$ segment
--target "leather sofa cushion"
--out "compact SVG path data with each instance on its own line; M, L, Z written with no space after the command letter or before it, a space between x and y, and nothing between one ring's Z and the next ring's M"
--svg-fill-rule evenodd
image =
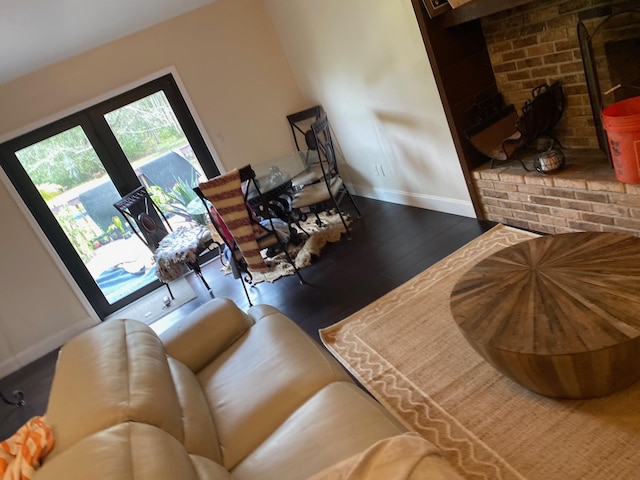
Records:
M216 429L204 394L194 374L184 365L176 360L168 357L169 364L182 412L183 436L183 444L189 453L199 455L215 461L221 464L221 457Z
M183 443L188 452L220 462L221 458L215 425L202 390L193 372L180 362L167 356L160 338L146 325L135 320L109 320L81 334L63 347L58 360L47 411L47 421L53 428L57 443L50 456L57 455L81 439L98 431L123 422L134 421L153 425L167 432ZM252 324L247 316L242 322Z
M232 476L223 468L211 460L195 455L189 455L179 441L162 430L150 425L132 422L127 422L109 428L84 438L54 458L47 458L42 466L36 473L34 480L59 480L67 478L97 478L105 480L232 480Z
M137 321L109 320L80 334L62 348L58 359L47 410L47 421L53 428L57 443L51 454L55 456L83 438L105 428L130 420L140 421L163 429L178 439L183 440L182 413L162 343L147 325Z
M230 470L255 449L281 425L288 417L317 392L333 381L350 381L347 374L334 358L300 329L296 324L272 307L261 306L250 309L248 313L257 322L249 331L197 375L207 398L218 434L222 456L222 464Z
M397 435L407 430L366 393L351 382L337 382L324 387L294 413L255 450L230 471L237 480L251 480L259 478L263 480L297 480L310 477L330 466L366 449L379 440Z
M201 306L168 329L160 334L161 339L167 354L183 363L194 372L198 372L228 347L253 325L253 320L230 300L221 298L215 298Z

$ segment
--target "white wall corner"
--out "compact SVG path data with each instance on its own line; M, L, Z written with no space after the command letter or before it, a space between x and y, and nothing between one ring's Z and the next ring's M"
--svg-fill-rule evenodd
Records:
M466 201L449 198L396 190L383 189L369 186L355 185L349 185L350 191L356 195L383 201L426 209L472 218L477 218L473 205L470 201Z
M52 335L35 344L4 360L0 365L0 379L14 372L47 354L59 348L76 336L86 330L95 326L101 322L88 316L81 321L75 323L71 326Z

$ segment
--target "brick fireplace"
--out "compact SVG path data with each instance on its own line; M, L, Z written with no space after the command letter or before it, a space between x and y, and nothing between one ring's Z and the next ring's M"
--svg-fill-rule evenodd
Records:
M638 8L637 0L538 0L482 19L482 26L498 87L507 103L513 103L519 111L526 100L531 97L531 89L540 84L559 80L565 92L567 103L564 117L554 130L563 145L569 148L598 148L599 144L595 129L588 88L586 83L577 29L578 23L582 22L589 32L593 32L598 24L613 13ZM638 30L637 24L634 28L621 28L620 41L624 41L624 31L630 31L637 40ZM608 90L612 85L601 75L602 91ZM603 98L605 103L610 103L621 98L613 96ZM633 51L621 59L634 58ZM636 62L640 52L635 53ZM628 47L638 46L637 42Z
M567 167L559 173L546 175L535 172L526 172L516 161L491 169L488 164L474 170L473 179L481 199L484 216L490 220L539 232L554 234L581 231L601 231L627 233L640 236L640 185L625 184L617 181L602 152L594 149L567 149Z
M640 236L640 185L628 185L617 181L602 144L595 115L599 110L592 107L593 88L587 87L577 27L580 22L591 32L610 14L639 7L637 0L535 0L524 5L482 18L482 26L498 89L503 95L506 103L513 103L520 112L525 101L531 97L531 90L538 85L560 80L566 97L565 113L553 132L565 147L567 167L558 173L549 175L525 171L517 161L497 165L492 170L488 164L474 170L471 175L486 219L547 233L558 233L574 231L617 231ZM629 58L635 58L635 64L640 55L639 27L622 29L615 42L603 47L610 70L614 71L627 63ZM609 104L621 99L619 90L601 98L601 104ZM603 92L611 87L612 79L601 72ZM535 151L523 160L532 166ZM633 82L638 71L630 69ZM625 96L640 95L640 89ZM626 51L621 52L619 45L625 45Z

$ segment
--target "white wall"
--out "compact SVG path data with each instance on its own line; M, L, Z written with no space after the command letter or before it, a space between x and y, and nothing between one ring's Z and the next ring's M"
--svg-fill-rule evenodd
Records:
M78 107L170 67L175 68L202 124L203 132L210 140L224 169L254 163L292 151L293 145L285 116L319 102L328 110L334 130L350 164L349 175L359 194L469 216L474 215L432 75L409 0L218 0L210 5L12 81L0 85L0 142L24 133ZM39 231L12 192L12 187L0 182L0 217L4 223L0 251L2 287L0 291L0 377L12 371L65 342L69 337L97 322ZM381 165L386 176L376 176L373 165Z
M327 112L347 162L349 180L360 195L474 217L474 212L410 0L265 0L300 89L308 101L306 107L320 102Z
M202 124L205 136L212 140L223 168L227 169L272 158L292 150L290 135L285 117L303 102L272 23L263 3L255 0L219 0L200 9L9 82L0 85L0 142L30 130L77 108L169 67L175 67ZM0 182L0 215L3 233L0 237L0 258L2 285L0 292L0 378L62 344L78 332L96 323L95 316L69 281L64 268L43 241L42 231L30 224L30 215L23 210L10 185Z

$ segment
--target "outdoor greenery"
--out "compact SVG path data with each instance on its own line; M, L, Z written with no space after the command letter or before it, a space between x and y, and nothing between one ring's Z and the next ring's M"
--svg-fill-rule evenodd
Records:
M77 208L68 205L64 205L59 210L56 217L63 230L84 262L88 261L93 257L94 247L94 239L102 233L100 229L93 221L79 219L79 213Z
M198 184L198 177L197 172L193 172L191 180L187 181L181 178L177 178L174 187L169 191L165 191L157 186L149 186L147 189L153 200L165 214L174 214L179 215L189 220L193 220L202 224L206 224L206 213L199 199L193 190L193 185Z
M158 92L140 100L113 111L105 115L106 120L130 162L132 163L150 156L157 156L169 150L174 146L185 142L185 137L182 129L176 117L163 92Z
M62 191L62 186L51 183L43 183L38 185L38 190L43 199L47 201L51 200L59 195Z
M18 151L16 155L36 186L53 184L61 187L60 193L102 176L106 173L82 127L78 126ZM166 152L175 146L185 142L184 134L163 92L158 92L107 114L105 118L130 162L134 162L149 157L154 157Z
M104 174L104 169L82 128L78 126L32 145L17 152L16 155L36 186L47 185L55 185L60 187L60 193Z
M85 263L92 258L95 248L128 233L120 218L115 216L112 225L104 232L83 210L82 204L72 206L66 203L84 190L83 185L107 175L101 162L82 127L77 126L18 151L16 155L43 198L50 206L58 222ZM163 91L161 91L106 114L105 119L132 166L158 157L185 144L187 139ZM186 207L195 195L188 184L181 181L170 192L156 191L155 195L168 213L176 213L189 218ZM56 201L57 196L69 192L69 198ZM77 188L77 194L69 191Z

